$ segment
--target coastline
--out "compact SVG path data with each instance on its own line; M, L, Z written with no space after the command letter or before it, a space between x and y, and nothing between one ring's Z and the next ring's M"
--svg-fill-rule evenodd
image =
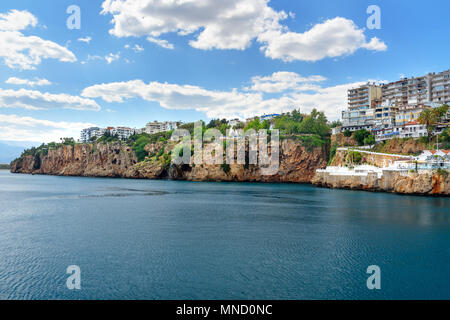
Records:
M408 192L392 189L385 189L378 187L368 187L361 185L335 185L323 183L315 177L312 182L292 182L270 181L242 181L206 180L186 180L166 178L147 178L131 177L109 176L97 176L75 175L61 175L41 173L27 173L13 172L9 171L13 174L24 175L50 176L59 177L70 177L99 179L124 180L136 180L167 181L172 181L192 183L223 183L228 184L233 183L246 184L244 183L255 184L294 185L309 185L317 188L328 189L337 189L351 191L356 191L372 193L386 193L407 196L434 197L438 198L441 197L443 198L450 197L450 194L447 188L447 192L436 193L414 192Z
M329 161L330 154L327 148L307 148L300 142L294 139L287 139L281 141L280 154L280 164L278 172L271 176L262 175L260 168L255 165L211 165L203 164L175 165L167 161L175 145L168 143L153 143L146 146L148 153L161 156L149 156L143 161L138 160L132 148L125 144L117 143L108 143L67 145L54 149L48 150L47 154L31 155L26 155L14 161L11 166L11 173L51 175L58 176L138 179L208 182L228 182L310 184L321 187L349 190L356 190L428 196L450 196L450 177L442 177L435 172L423 173L407 173L397 174L382 170L384 165L404 156L395 154L370 153L366 158L367 163L377 166L379 173L369 172L364 175L340 173L336 175L325 170ZM348 157L346 148L338 148L329 164L345 169Z

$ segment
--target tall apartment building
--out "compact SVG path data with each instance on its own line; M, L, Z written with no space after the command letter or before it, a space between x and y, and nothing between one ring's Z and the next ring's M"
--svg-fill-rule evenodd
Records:
M380 86L369 84L348 91L348 109L342 112L342 130L348 130L353 131L361 129L386 131L385 129L404 125L416 121L420 113L427 107L437 107L443 104L450 104L450 69L439 73L432 73L419 77L406 78ZM446 118L450 119L450 111Z
M431 80L431 100L435 104L441 105L444 104L450 104L450 69L436 74L430 74Z
M344 130L356 131L362 129L371 129L374 124L375 116L374 107L379 104L382 94L382 90L381 86L369 83L358 88L350 89L348 92L348 110L342 111L342 121Z
M430 77L426 76L409 79L405 78L401 80L387 84L382 86L382 106L391 106L396 108L408 105L422 105L431 101L431 84Z
M405 106L400 106L397 111L395 117L395 125L398 126L402 126L407 124L411 122L416 122L418 119L422 111L431 107L424 105L403 105Z
M387 84L382 87L382 104L397 107L409 105L422 105L427 104L434 107L444 104L450 104L450 70L448 70L437 74L435 73L430 73L424 76L415 78L405 78L398 81Z

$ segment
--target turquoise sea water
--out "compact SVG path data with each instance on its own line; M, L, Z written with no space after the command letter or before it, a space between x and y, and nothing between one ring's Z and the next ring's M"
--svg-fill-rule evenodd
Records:
M227 183L204 183L17 175L0 170L0 299L411 299L450 299L450 198L434 198L316 188L308 185ZM378 265L381 269L381 290L371 291L366 288L366 270L369 265ZM66 267L77 264L81 269L81 290L70 291L66 286Z

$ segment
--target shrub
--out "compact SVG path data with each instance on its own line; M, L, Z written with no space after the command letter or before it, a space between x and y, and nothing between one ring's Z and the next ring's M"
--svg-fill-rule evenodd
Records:
M448 170L440 168L438 169L437 169L436 173L442 177L447 178L447 177L449 174Z
M360 152L354 151L350 151L348 154L347 158L347 162L350 163L360 164L362 161L362 156Z
M362 146L363 144L364 146L364 139L368 138L371 134L370 132L364 129L360 129L362 130L355 131L353 135L355 140L357 141L358 145Z
M368 146L375 144L375 138L371 133L369 136L364 139L364 145L370 145Z
M137 138L132 147L133 150L139 162L144 161L147 156L148 156L148 152L145 149L146 145L150 143L150 139L148 135L141 135L141 136Z
M348 130L345 130L343 134L344 134L345 137L351 137L352 136L352 132L351 131L347 129Z
M439 141L441 144L443 149L449 149L450 147L450 128L446 128L439 137Z
M230 165L228 164L221 164L221 168L227 175L231 170Z
M308 151L312 151L315 148L321 147L327 143L327 142L318 135L312 135L308 136L303 136L299 137L302 142L302 143Z
M337 143L334 143L330 150L330 155L328 164L329 166L332 162L335 156L337 151L338 145Z

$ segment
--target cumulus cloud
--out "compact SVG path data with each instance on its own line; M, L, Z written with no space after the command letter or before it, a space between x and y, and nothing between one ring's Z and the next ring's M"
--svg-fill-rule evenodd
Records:
M243 118L270 113L279 113L301 108L302 112L309 112L314 108L325 112L329 119L334 120L338 119L342 110L347 106L347 90L353 87L361 85L367 82L357 82L328 87L323 87L317 84L303 83L303 81L322 82L325 78L320 76L302 77L297 74L274 73L273 75L265 77L256 77L252 79L286 79L290 77L297 80L297 86L288 86L282 93L279 86L261 85L263 90L248 92L248 88L241 90L235 89L228 91L209 90L198 86L151 82L147 84L141 80L137 80L94 85L83 90L82 96L89 98L100 98L107 102L122 103L130 99L139 99L159 103L161 107L168 109L183 110L193 109L204 113L211 118ZM263 91L272 93L275 89L281 96L274 98L265 98ZM305 85L310 85L305 91Z
M131 49L135 52L137 53L142 52L145 50L142 46L140 46L137 44L136 44L132 47L131 45L127 44L123 47L126 49Z
M368 43L364 34L364 29L359 29L352 21L344 18L338 17L315 25L309 30L303 33L289 32L284 32L281 30L270 30L258 36L258 41L264 43L262 49L267 57L274 59L280 59L288 62L296 60L309 61L317 61L329 57L337 57L352 54L357 50L361 48L378 51L383 51L387 49L387 46L377 38L372 38Z
M16 115L4 115L0 114L0 126L3 130L0 130L0 140L17 141L46 142L59 141L60 138L65 137L71 137L78 139L80 135L80 131L85 128L95 126L95 124L79 122L57 122L46 120L37 119L30 117L23 117Z
M56 59L63 62L74 62L77 60L74 54L66 48L55 43L36 36L25 36L21 31L29 27L35 27L37 23L37 18L27 11L21 11L13 10L5 14L0 14L0 56L8 67L13 68L18 68L28 70L33 70L41 63L42 59Z
M112 14L114 26L109 32L113 35L119 37L142 36L149 36L148 40L153 41L162 34L174 32L184 36L199 32L195 39L190 42L191 46L201 49L235 49L242 50L250 46L252 40L267 28L273 25L278 26L278 21L287 17L285 12L277 12L267 5L268 0L231 0L223 1L209 0L195 1L191 0L185 1L132 0L119 1L115 0L105 0L102 5L102 14Z
M115 61L119 59L120 57L120 53L115 54L111 53L109 55L105 56L105 60L106 60L108 64L110 64Z
M370 42L364 44L363 47L369 50L379 51L383 51L387 50L387 45L379 39L376 37L375 37L371 39Z
M173 49L173 45L159 38L162 34L175 33L181 36L191 35L194 39L189 42L192 47L203 50L218 49L232 49L243 50L249 47L254 39L261 44L261 49L267 57L274 59L280 59L287 62L298 60L305 61L315 61L330 57L335 57L352 54L360 48L376 51L383 51L387 49L387 45L377 38L373 38L367 41L363 29L359 29L352 20L337 17L315 25L308 31L301 33L291 31L280 23L286 19L296 17L293 13L287 14L283 11L276 11L268 5L270 0L229 0L225 1L207 0L198 1L188 0L183 1L135 0L105 0L102 5L102 14L111 14L114 27L110 30L110 34L119 37L132 37L146 36L148 41L153 42L165 48Z
M117 54L109 53L109 54L105 56L95 55L88 54L87 59L81 62L81 64L85 64L89 62L89 61L102 60L109 64L113 63L115 61L120 59L120 52L116 53ZM125 48L129 48L129 45L126 45Z
M19 85L24 85L32 87L37 86L48 86L52 84L49 80L36 78L34 80L24 79L15 77L11 77L4 82L8 84Z
M78 38L79 43L80 42L83 42L89 44L92 39L92 38L88 36L83 38Z
M269 76L262 77L258 76L252 78L252 84L251 88L246 88L246 90L256 91L268 93L277 93L282 92L288 90L293 90L302 91L313 90L319 88L315 83L324 81L327 79L324 77L319 75L315 75L307 77L303 77L295 72L288 72L284 71L282 72L276 72Z
M133 47L133 51L137 52L135 53L141 52L145 51L143 50L145 49L137 44Z
M154 43L163 48L172 50L174 49L174 45L166 40L156 38L152 37L147 37L147 41Z
M63 109L82 110L98 111L102 108L93 100L84 98L78 96L74 96L66 94L59 94L43 93L39 91L23 89L17 90L8 90L0 89L0 108L23 108L33 110Z
M11 10L8 14L0 13L0 31L18 31L23 30L30 26L35 27L38 22L37 18L27 11Z

